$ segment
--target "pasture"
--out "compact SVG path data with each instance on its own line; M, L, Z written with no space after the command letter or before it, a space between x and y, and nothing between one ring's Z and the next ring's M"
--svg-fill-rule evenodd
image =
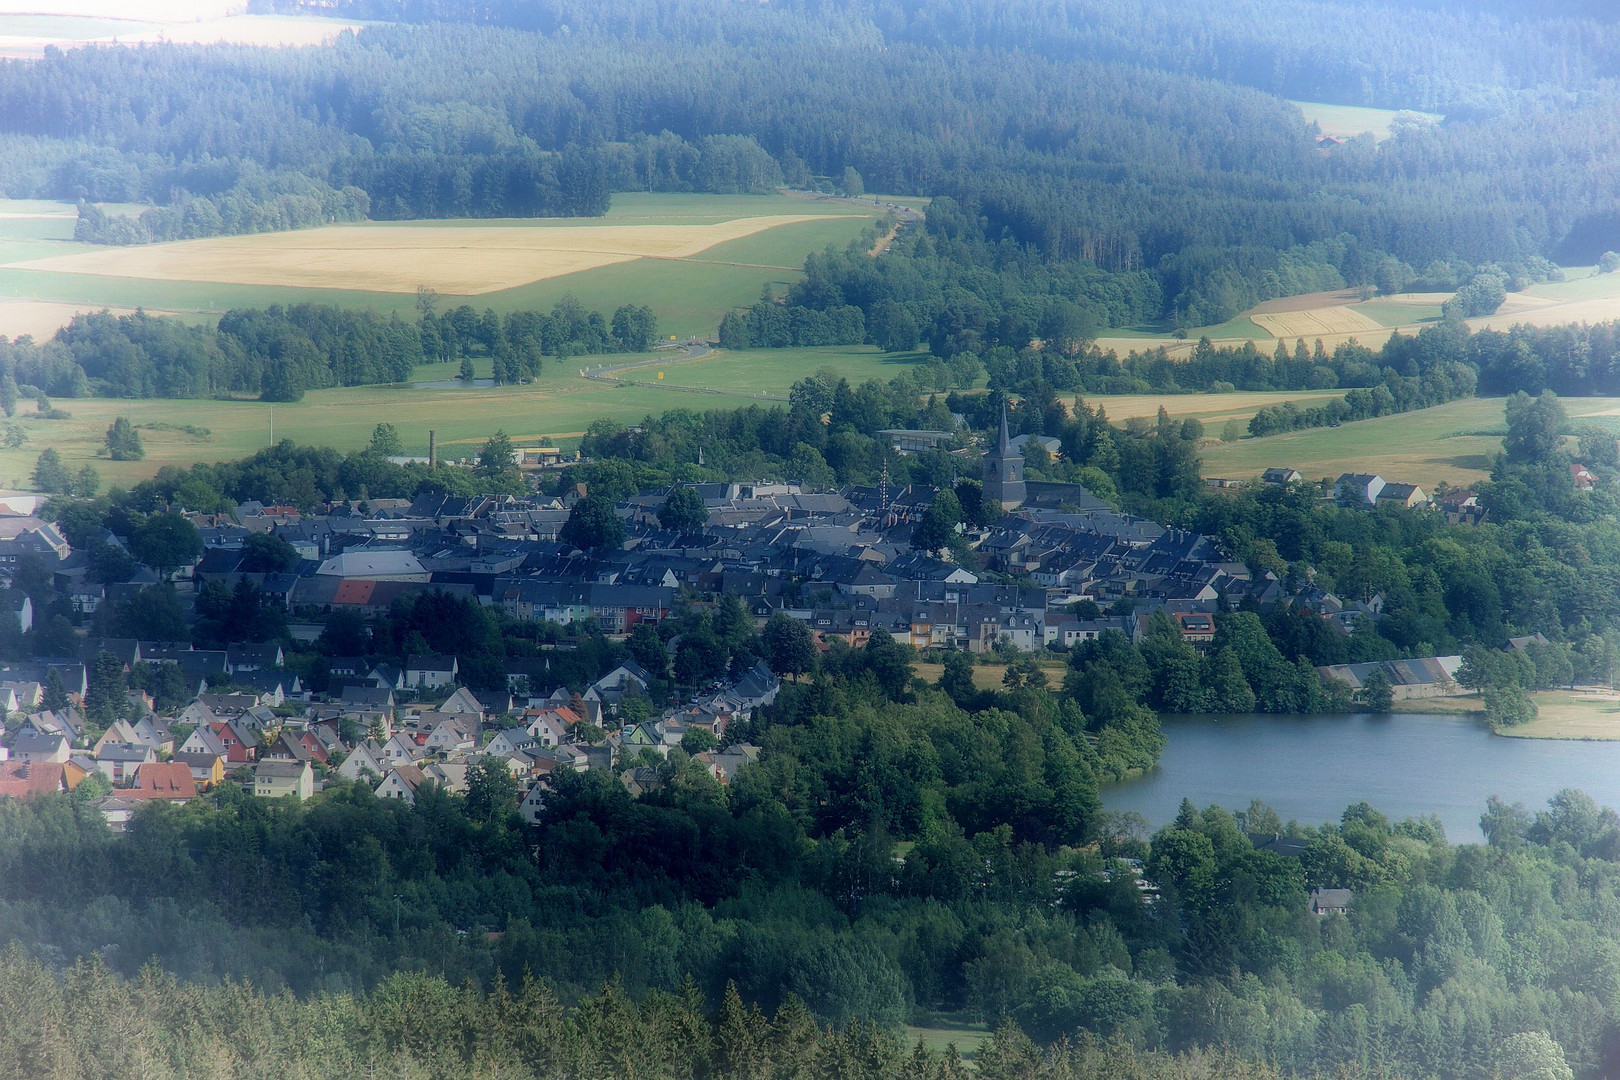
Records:
M1201 451L1203 475L1237 478L1257 477L1268 466L1296 468L1310 481L1351 471L1380 473L1386 480L1418 484L1430 492L1441 479L1459 487L1486 478L1505 431L1503 398L1476 398L1450 402L1430 409L1343 424L1337 428L1316 428L1204 447ZM1570 419L1620 423L1620 398L1568 398L1560 399Z
M1201 450L1203 474L1238 479L1258 476L1267 467L1292 467L1312 481L1350 471L1377 472L1388 480L1418 484L1429 491L1441 480L1461 486L1486 477L1493 457L1501 448L1502 398L1458 400L1426 410L1347 423L1335 428L1316 428L1210 446ZM1563 400L1573 416L1583 403L1577 399Z
M410 384L334 388L310 391L301 402L270 404L254 400L58 399L53 403L73 414L64 421L38 419L32 402L22 402L13 423L28 435L21 448L0 449L0 486L29 488L28 477L41 450L54 446L73 470L92 463L107 483L132 484L166 466L239 459L282 439L348 451L365 446L376 423L387 421L399 427L406 454L426 454L429 428L436 431L442 458L470 457L491 433L502 428L520 444L533 444L547 436L560 445L577 439L591 422L605 416L628 424L671 409L705 410L777 404L744 387L685 393L681 387L626 385L579 378L577 359L563 365L549 359L540 379L529 385L493 387L419 387L413 383L454 381L459 363L419 366ZM785 394L792 381L825 365L856 381L894 376L900 364L871 346L724 354L734 366L758 358L766 372L759 384ZM138 427L147 453L143 462L115 462L99 456L107 428L122 414ZM489 360L476 363L480 377L489 375ZM179 425L206 430L206 434L189 432Z
M727 310L756 301L767 284L779 291L801 277L804 256L829 246L842 247L858 237L883 211L867 201L786 196L710 196L692 194L615 194L609 214L597 219L395 222L115 249L73 243L73 207L64 203L0 203L0 297L63 303L77 310L138 307L163 312L219 313L237 307L308 302L364 307L411 317L417 284L431 284L439 262L464 277L459 284L488 290L464 300L494 310L547 309L567 293L606 315L623 303L647 304L658 315L661 332L680 336L711 335ZM249 252L298 250L299 246L317 243L307 275L279 280L255 269ZM341 251L321 250L314 237L342 230L360 244L373 244L370 275L349 276L338 270L358 257ZM202 270L176 264L159 249L212 244L212 251L234 251L202 281ZM143 261L170 264L167 277L109 275L146 273ZM0 335L24 332L7 325L7 309L0 305ZM783 218L773 228L727 224ZM557 261L575 258L573 273L555 273ZM293 275L305 274L302 262L287 253ZM240 281L244 265L258 284ZM553 262L552 276L543 276L545 259ZM40 336L37 316L27 331Z

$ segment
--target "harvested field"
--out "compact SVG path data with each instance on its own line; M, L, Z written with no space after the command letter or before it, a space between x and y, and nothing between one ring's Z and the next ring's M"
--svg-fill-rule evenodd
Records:
M15 300L0 300L0 335L12 338L29 335L40 341L48 338L77 315L104 310L102 305L65 303L49 301ZM110 308L112 315L132 314L133 308ZM149 313L156 315L169 315L181 313L150 309Z
M509 289L554 277L644 258L686 260L719 244L751 236L777 226L825 219L826 215L771 215L692 225L649 225L550 226L532 219L480 225L345 225L290 232L224 237L85 252L7 264L6 269L166 281L203 281L255 286L276 286L412 293L422 284L448 295L476 295Z
M1277 338L1312 338L1329 335L1363 333L1385 329L1381 324L1347 306L1335 306L1305 310L1267 314L1251 313L1250 319Z

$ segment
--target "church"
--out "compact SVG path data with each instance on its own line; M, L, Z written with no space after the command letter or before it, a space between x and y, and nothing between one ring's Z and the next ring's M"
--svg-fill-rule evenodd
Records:
M1026 498L1026 487L1024 477L1024 462L1022 454L1012 447L1007 421L1006 408L1003 404L996 447L984 457L983 498L987 503L996 502L1005 510L1011 510L1023 504Z

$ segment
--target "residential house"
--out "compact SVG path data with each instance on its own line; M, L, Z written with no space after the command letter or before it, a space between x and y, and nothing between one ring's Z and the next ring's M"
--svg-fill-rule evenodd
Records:
M1353 890L1338 888L1318 888L1312 889L1309 895L1309 911L1319 918L1331 913L1346 914L1353 900Z
M420 744L403 732L395 732L383 746L383 763L391 769L419 761L425 754Z
M1303 481L1304 477L1302 473L1295 469L1283 467L1272 467L1264 470L1261 476L1262 483L1281 485Z
M140 765L157 762L157 755L152 748L145 746L136 746L120 743L109 743L102 748L95 758L97 769L115 786L122 786L131 781Z
M62 764L69 760L71 749L67 739L61 734L25 729L17 735L10 749L12 761L22 764Z
M1428 497L1418 485L1399 483L1386 483L1380 490L1376 498L1376 504L1382 506L1387 505L1416 508L1428 505Z
M453 655L413 654L408 659L405 671L405 684L410 688L433 689L453 685L457 680L459 669L457 660Z
M1437 498L1436 503L1447 523L1453 525L1465 524L1476 525L1483 523L1488 515L1485 507L1480 504L1477 494L1470 489L1461 488L1449 491Z
M228 763L228 753L223 739L216 733L212 724L197 726L180 748L179 755L197 754L217 757Z
M652 680L650 674L634 661L626 661L591 685L584 696L600 701L609 706L617 706L627 694L645 694Z
M1579 491L1591 491L1596 485L1598 477L1585 465L1578 463L1573 463L1568 466L1575 489Z
M1370 506L1375 504L1386 483L1383 478L1375 474L1344 473L1334 483L1334 497L1342 505Z
M506 757L518 751L531 749L541 745L536 736L524 727L516 727L497 732L485 746L484 751L489 756Z
M293 797L301 800L310 798L314 791L314 771L308 762L276 760L264 760L255 765L253 794L262 798L274 798Z
M547 783L537 783L531 785L521 800L519 806L519 815L527 824L536 825L541 823L545 808L546 795L549 789Z
M188 769L198 790L203 791L211 790L223 782L225 775L225 767L224 758L218 753L188 752L182 751L174 755L173 761L185 765Z
M464 761L452 761L448 762L433 762L421 767L425 779L453 794L465 794L468 787L467 779L468 763Z
M478 698L467 687L461 687L451 694L438 708L439 712L449 714L465 714L480 717L487 711Z
M470 751L475 748L479 725L477 720L463 717L453 717L441 720L433 726L423 745L426 750L441 754L447 754Z
M368 774L376 778L384 777L390 771L383 745L369 738L357 744L344 760L337 770L339 776L348 780L359 780Z
M0 593L0 611L8 613L17 626L20 633L26 633L33 626L33 607L31 599L24 593L19 590L7 590Z
M10 797L24 799L38 795L58 793L70 790L77 781L70 780L69 767L65 762L38 762L10 761L0 764L0 797Z
M431 783L424 774L422 769L413 765L402 765L392 769L375 790L375 795L379 798L399 799L410 805L414 805L417 791L425 783Z
M1213 644L1216 632L1214 616L1208 613L1198 612L1185 612L1174 616L1182 641L1200 650L1209 649Z
M274 642L265 644L242 644L232 645L227 649L226 668L231 675L248 672L261 671L281 668L284 664L284 654L279 644Z
M577 715L571 709L563 708L531 710L525 711L526 733L540 746L557 746L566 741L571 727L579 722Z
M245 725L230 721L220 721L208 727L218 737L225 751L224 756L229 765L245 764L255 761L258 755L259 741Z
M175 803L181 803L197 797L198 789L190 768L184 763L176 761L166 762L152 761L139 766L135 773L133 785L123 793L146 800L163 800Z

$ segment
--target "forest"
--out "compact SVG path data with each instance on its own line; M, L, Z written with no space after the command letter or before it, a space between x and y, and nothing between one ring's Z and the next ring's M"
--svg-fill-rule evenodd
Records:
M1478 267L1514 274L1537 259L1589 261L1620 244L1620 225L1600 193L1614 188L1613 161L1589 149L1614 141L1613 20L1592 8L1564 24L1504 2L1502 11L1408 11L1379 2L1248 4L1216 14L1179 4L997 5L994 19L970 5L833 4L744 7L713 2L593 5L321 5L415 23L372 26L321 51L178 47L76 50L0 65L0 189L10 196L85 200L83 238L125 242L351 219L601 214L615 190L759 192L781 185L950 198L968 249L942 252L961 271L1052 275L1052 293L1108 326L1147 318L1177 327L1219 323L1263 298L1370 283L1385 263L1409 280L1463 282ZM1361 136L1325 154L1288 96L1444 112L1442 125L1409 111L1383 143ZM139 219L110 218L92 205L106 200L154 203ZM1419 45L1468 39L1471 49Z

